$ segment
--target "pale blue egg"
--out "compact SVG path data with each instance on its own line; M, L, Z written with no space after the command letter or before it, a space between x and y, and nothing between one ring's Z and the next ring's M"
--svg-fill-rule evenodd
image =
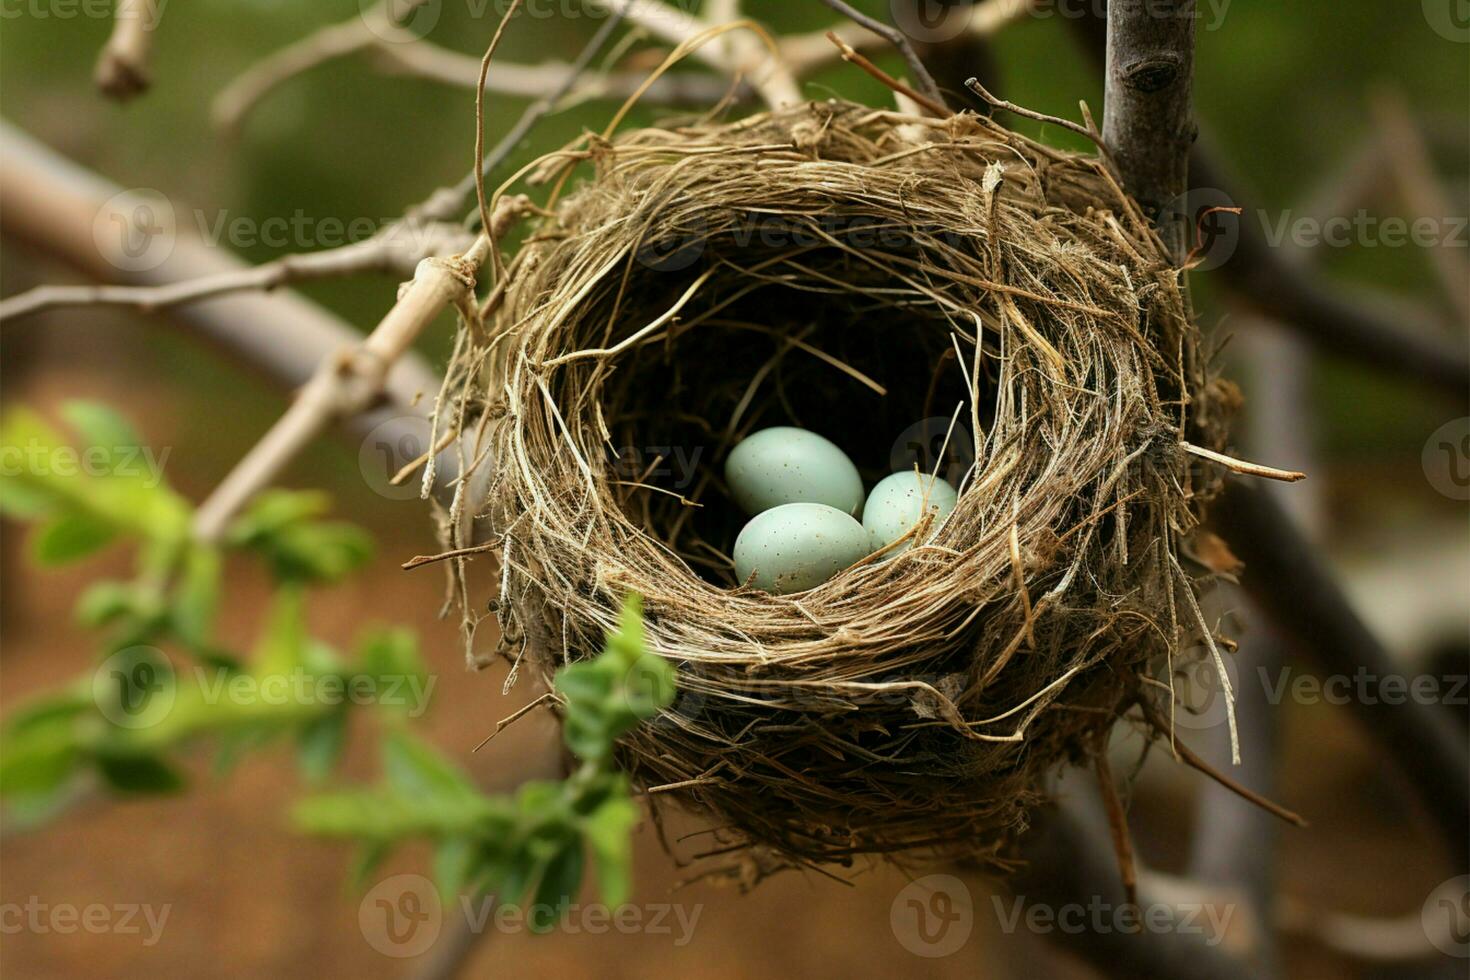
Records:
M946 481L937 477L909 471L895 473L881 480L870 493L864 506L862 523L870 535L872 549L877 550L898 539L918 522L927 504L928 509L936 515L933 528L953 511L957 502L957 491ZM894 555L906 550L914 542L911 538L889 554Z
M851 516L856 516L863 501L863 485L856 467L843 451L828 439L804 429L784 426L764 429L747 437L728 454L724 474L733 499L747 513L754 515L783 504L802 502L824 504Z
M800 502L783 504L761 512L748 522L737 537L733 552L737 578L744 584L754 574L751 584L756 588L776 594L787 594L813 588L870 553L869 535L862 525L849 515L826 504Z

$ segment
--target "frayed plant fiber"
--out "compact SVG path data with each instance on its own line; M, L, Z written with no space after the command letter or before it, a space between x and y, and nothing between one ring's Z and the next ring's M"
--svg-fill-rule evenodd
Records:
M485 329L461 337L455 369L487 491L465 504L498 547L494 576L503 656L542 675L597 652L628 591L643 595L649 647L678 667L679 701L621 743L635 784L712 816L717 829L705 854L752 849L778 864L844 863L859 855L970 857L998 865L1044 795L1043 777L1100 750L1109 727L1138 697L1170 698L1148 679L1199 634L1186 543L1220 474L1183 450L1182 442L1221 449L1231 389L1212 381L1179 279L1155 233L1096 158L1051 149L968 112L935 121L830 100L746 118L588 138L545 160L536 178L561 190L507 265L499 304ZM808 592L776 597L739 586L728 556L741 519L727 499L720 472L726 451L749 431L775 424L804 425L839 442L871 483L898 464L942 469L960 488L958 507L942 524L918 527L907 552L871 557ZM925 451L905 456L892 440L919 420L938 419L921 430Z

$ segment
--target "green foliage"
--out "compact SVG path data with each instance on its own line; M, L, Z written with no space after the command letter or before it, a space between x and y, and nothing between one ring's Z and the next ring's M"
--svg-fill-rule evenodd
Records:
M136 578L92 583L75 604L77 620L103 635L97 668L58 692L31 701L0 720L0 798L14 823L35 824L57 813L87 780L116 796L170 793L184 789L183 754L201 743L214 748L215 773L226 773L244 753L272 743L291 742L302 779L315 784L331 777L345 743L350 705L370 702L386 725L381 786L315 794L295 807L295 821L308 832L358 839L365 845L354 874L360 881L399 843L415 837L434 841L434 876L446 893L491 888L510 904L529 899L532 927L549 929L578 890L590 856L605 900L621 904L630 892L630 830L638 818L626 778L613 766L614 741L674 699L674 670L645 648L639 599L631 595L600 657L558 671L555 688L565 705L564 739L582 766L565 782L531 782L511 796L486 796L458 768L406 729L433 690L411 633L397 628L368 631L348 658L309 635L306 618L308 587L338 582L369 559L372 542L354 526L322 520L330 505L324 493L275 490L261 493L229 528L219 548L191 537L192 507L164 483L161 458L148 454L127 422L103 406L78 402L62 413L84 445L76 449L34 413L15 410L0 421L0 512L35 525L31 554L46 566L79 561L116 542L136 547ZM214 636L225 552L234 550L263 560L277 587L251 650L238 654Z
M137 549L137 575L129 581L96 581L83 592L74 609L79 623L103 634L98 667L63 690L12 712L0 725L0 796L13 817L36 819L53 814L87 777L111 792L126 794L173 792L184 786L177 755L203 738L217 746L219 770L226 770L243 751L284 738L295 740L300 768L308 780L324 780L341 752L350 704L368 702L417 714L425 707L411 699L431 691L412 636L401 630L376 630L363 635L350 661L306 635L304 586L337 581L370 555L370 541L356 527L319 520L329 505L323 494L274 491L260 495L230 528L224 546L263 557L279 585L254 652L244 657L217 643L212 630L221 590L222 551L191 538L192 507L163 480L165 453L153 454L121 416L96 403L73 402L60 413L81 441L75 446L32 411L16 409L0 420L0 510L34 526L31 555L45 566L82 560L112 542L129 542ZM177 663L161 651L167 645L188 655Z
M529 903L529 922L538 930L550 929L578 893L589 853L596 865L599 890L609 905L625 902L631 887L629 831L638 818L626 778L613 765L614 740L674 700L674 671L669 663L645 649L639 597L628 597L617 632L609 634L604 651L595 659L561 668L554 684L565 706L564 739L582 765L564 782L529 782L512 795L491 797L480 794L468 777L431 748L403 731L393 732L384 742L384 782L375 788L317 795L300 802L293 813L298 826L311 833L357 839L365 845L359 873L366 873L397 844L410 838L427 838L434 843L434 876L446 896L470 889L495 892L505 904Z

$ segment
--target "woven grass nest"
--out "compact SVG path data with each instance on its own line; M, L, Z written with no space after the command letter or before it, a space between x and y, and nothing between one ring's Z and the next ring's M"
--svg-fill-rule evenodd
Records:
M1066 762L1086 761L1133 698L1162 696L1142 680L1185 645L1198 569L1180 555L1219 474L1182 450L1181 441L1221 449L1228 387L1211 381L1179 279L1154 232L1096 158L1057 151L968 112L936 121L830 100L743 119L638 130L549 156L539 177L555 184L574 160L583 168L510 260L505 292L487 331L462 337L456 368L491 474L476 511L497 541L501 655L543 674L598 651L626 593L643 595L649 647L676 664L681 694L672 708L626 738L622 754L636 785L710 815L718 829L706 853L759 855L764 867L850 861L856 855L972 857L998 865L1043 798L1043 778ZM729 554L741 521L721 482L724 453L747 432L780 423L810 427L842 445L871 484L897 465L942 469L961 489L956 511L898 557L874 556L807 592L775 597L736 583Z

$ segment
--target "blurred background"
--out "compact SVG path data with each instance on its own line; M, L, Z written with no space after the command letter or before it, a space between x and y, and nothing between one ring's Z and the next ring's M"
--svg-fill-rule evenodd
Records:
M155 43L152 90L123 105L96 93L92 65L112 29L106 5L33 0L5 5L0 32L0 117L122 188L153 188L210 222L291 218L375 228L470 167L474 120L471 90L393 74L366 53L334 59L278 86L229 134L211 121L212 98L261 58L358 12L358 1L202 0L165 7ZM1470 31L1452 3L1249 4L1220 2L1199 22L1196 113L1237 182L1234 204L1296 261L1411 326L1427 323L1463 339L1470 184ZM166 928L151 947L134 935L4 930L0 969L7 977L411 975L414 966L378 954L360 932L346 848L293 835L283 815L298 791L284 761L267 750L218 779L201 759L187 796L142 802L86 805L36 832L6 834L0 846L0 903L170 905ZM1192 280L1198 312L1248 399L1236 433L1242 456L1310 473L1307 482L1280 489L1404 670L1464 678L1470 653L1470 548L1462 484L1426 469L1436 431L1466 434L1466 400L1305 347L1246 296L1224 290L1211 252ZM1089 976L1026 928L1008 930L984 879L961 876L974 901L974 932L957 954L919 959L890 928L890 909L909 876L880 865L841 883L815 875L782 874L746 896L701 881L671 892L685 876L646 825L638 834L636 901L701 907L687 944L666 935L489 935L471 954L467 975L932 976ZM1310 831L1289 831L1277 854L1288 977L1403 976L1337 950L1315 933L1318 909L1375 918L1414 918L1449 867L1408 794L1343 707L1288 699L1280 707L1279 800L1312 820ZM96 398L124 411L155 447L168 447L167 478L192 500L201 501L285 408L285 391L163 317L83 307L5 324L0 396L53 417L65 399ZM504 665L467 672L455 623L438 618L443 581L434 571L402 572L401 560L438 550L425 504L378 494L359 466L360 437L339 432L320 439L285 473L284 485L330 490L338 514L370 528L379 543L370 571L316 597L312 625L324 637L347 637L367 618L412 626L438 679L428 733L493 791L557 768L556 726L537 712L476 754L469 753L496 722L539 694L527 680L503 697ZM40 572L30 564L21 528L3 526L0 712L87 669L95 648L70 611L86 582L127 571L127 557L109 551L79 568ZM1048 3L1022 14L963 54L999 96L1043 112L1076 119L1079 98L1101 113L1101 76L1064 4ZM1164 870L1186 858L1197 780L1158 755L1136 784L1129 814L1143 858ZM513 21L497 61L572 60L602 19L568 0ZM364 277L302 285L300 292L365 330L394 302L396 280ZM607 120L617 103L591 99L550 116L508 160L503 173ZM444 0L428 40L478 59L495 25L482 4ZM13 296L40 283L81 281L50 255L4 240L0 295ZM268 587L256 568L230 568L224 630L252 635ZM803 93L891 105L888 90L840 61L808 76ZM822 4L748 2L745 11L780 33L811 32L836 22ZM236 240L229 246L250 263L319 246L310 233L280 245ZM489 97L485 125L492 141L517 118L527 100ZM447 356L454 326L447 316L420 345L436 366ZM1064 147L1083 148L1069 132L1012 117L1006 123ZM1424 242L1395 239L1387 219L1432 219ZM1324 241L1321 218L1361 215L1349 232ZM347 771L369 780L373 762L353 738ZM423 870L426 852L398 856L386 871ZM1466 724L1465 692L1440 707ZM624 56L635 66L651 64L641 41ZM887 3L865 0L862 9L886 19ZM874 60L899 74L902 62L882 52ZM677 817L671 837L701 824ZM662 110L637 108L631 125Z

